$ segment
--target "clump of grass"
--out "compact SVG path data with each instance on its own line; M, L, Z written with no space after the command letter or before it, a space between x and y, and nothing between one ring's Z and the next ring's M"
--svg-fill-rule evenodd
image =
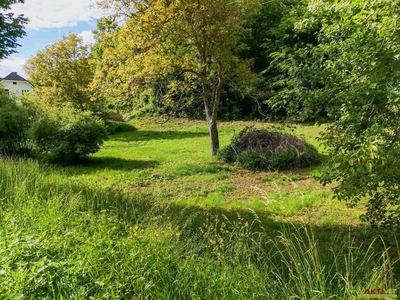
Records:
M297 228L292 226L283 228L282 232L275 244L278 253L283 264L277 264L276 280L281 283L285 298L320 299L359 299L366 289L379 286L385 289L393 288L395 284L392 264L387 248L380 252L376 252L377 239L365 245L357 245L353 237L349 236L345 239L340 235L331 236L332 241L328 250L319 243L312 230L306 227Z

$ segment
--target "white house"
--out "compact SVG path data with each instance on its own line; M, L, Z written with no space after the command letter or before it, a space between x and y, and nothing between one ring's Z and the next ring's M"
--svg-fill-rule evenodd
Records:
M3 85L4 89L10 93L10 95L19 96L21 96L26 93L32 90L33 89L33 85L27 80L17 74L17 72L13 72L3 78L0 78L0 84Z

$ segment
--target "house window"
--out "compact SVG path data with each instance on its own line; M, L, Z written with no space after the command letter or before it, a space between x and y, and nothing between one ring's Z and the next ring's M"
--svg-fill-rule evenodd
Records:
M13 82L14 85L18 84L16 83L18 82Z
M22 95L24 95L24 94L29 92L29 90L22 90Z

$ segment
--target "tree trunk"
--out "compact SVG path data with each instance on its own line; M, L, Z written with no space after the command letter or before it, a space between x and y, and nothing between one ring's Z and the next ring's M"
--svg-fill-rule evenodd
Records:
M211 153L214 157L216 155L219 149L219 138L217 124L216 118L215 118L212 116L207 116L208 126L209 133L210 137L211 149Z
M203 100L205 107L205 111L207 119L208 124L208 128L210 137L211 151L212 156L216 155L220 147L219 142L219 138L217 124L217 119L218 111L220 100L222 87L224 83L222 71L222 67L221 63L218 63L218 83L212 87L211 98L210 97L209 89L207 85L206 75L200 76L202 81L203 91Z

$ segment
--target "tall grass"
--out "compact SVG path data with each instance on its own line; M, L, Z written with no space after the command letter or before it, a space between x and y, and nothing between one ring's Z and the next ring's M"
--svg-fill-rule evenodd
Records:
M106 186L87 186L80 182L72 180L49 166L40 165L32 161L0 160L0 299L356 299L368 288L395 288L399 281L393 272L394 256L379 238L364 245L350 233L346 236L335 234L318 236L318 228L282 224L278 234L265 227L254 211L252 218L230 217L200 209L196 211L180 210L172 206L162 206L148 196L132 191L123 193Z

